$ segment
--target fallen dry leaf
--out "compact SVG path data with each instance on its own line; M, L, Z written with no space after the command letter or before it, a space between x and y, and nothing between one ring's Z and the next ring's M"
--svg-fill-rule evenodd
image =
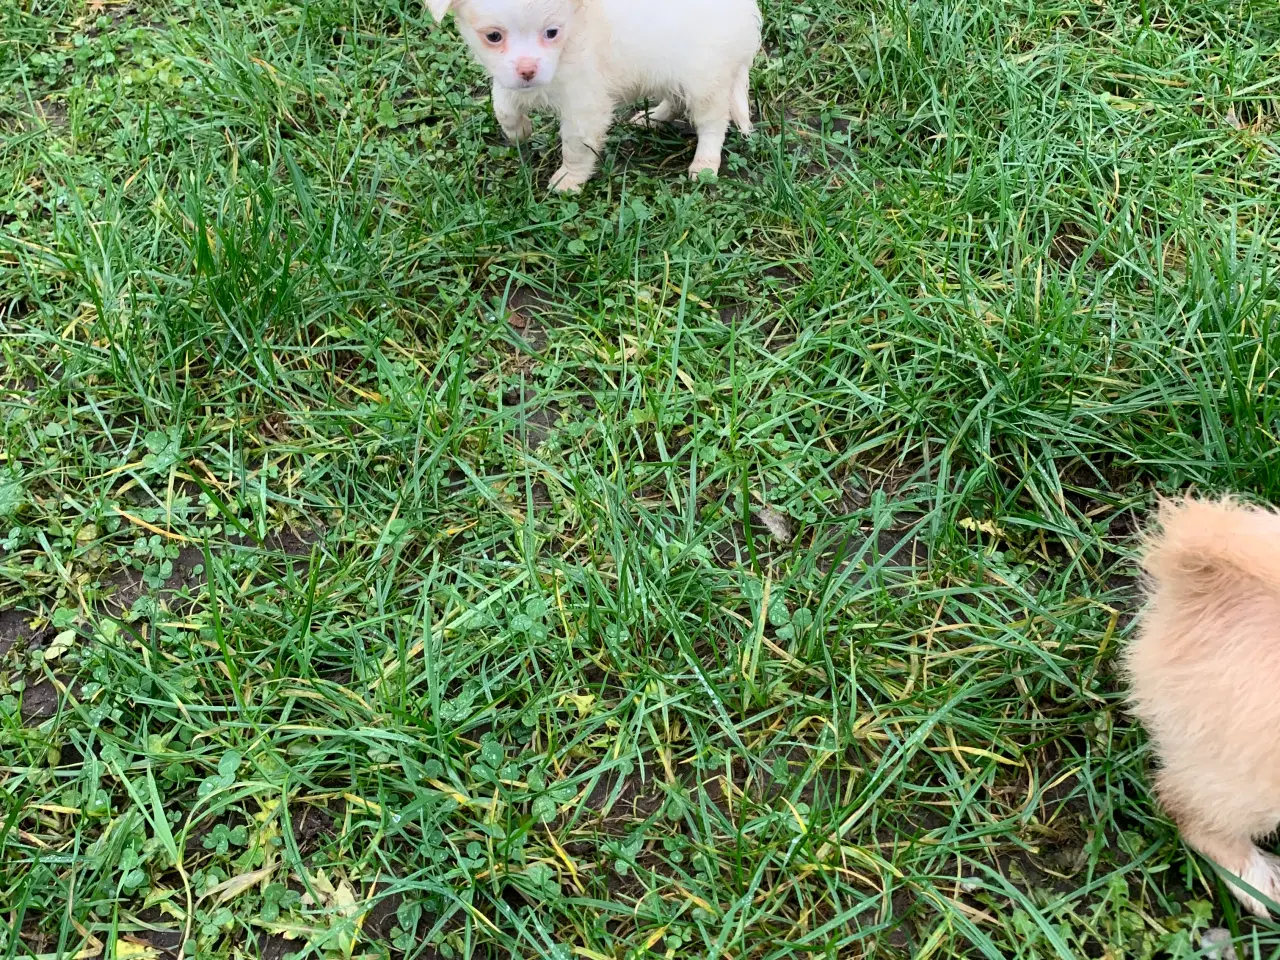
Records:
M159 951L152 946L133 940L127 940L122 938L116 940L113 954L116 960L149 960L159 956Z
M1004 539L1008 536L1005 530L990 520L978 521L970 517L966 517L957 521L957 526L967 531L985 533L993 537Z
M238 896L267 878L275 871L274 865L232 877L215 885L205 892L204 897L216 896L218 903L223 903Z
M74 628L58 633L44 653L44 661L49 662L56 661L75 644L78 636Z
M566 694L560 698L559 702L560 706L571 701L576 706L579 716L586 716L590 714L596 698L594 694Z
M1213 960L1236 960L1237 953L1234 947L1230 931L1223 928L1210 928L1202 933L1200 944L1206 958Z
M759 508L755 512L756 516L761 523L769 532L773 538L783 545L790 544L794 538L790 520L786 515L768 506Z

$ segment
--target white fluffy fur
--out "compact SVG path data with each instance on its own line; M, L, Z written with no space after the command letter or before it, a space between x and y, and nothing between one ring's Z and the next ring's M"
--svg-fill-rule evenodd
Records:
M530 110L549 108L561 117L562 165L551 178L553 190L576 191L591 177L618 104L644 97L660 101L652 111L632 119L645 124L670 120L682 106L697 130L698 142L689 175L718 171L722 147L730 118L745 136L750 134L749 70L760 44L760 14L755 0L425 0L438 21L452 10L464 40L493 80L493 112L508 137L517 141L531 135Z

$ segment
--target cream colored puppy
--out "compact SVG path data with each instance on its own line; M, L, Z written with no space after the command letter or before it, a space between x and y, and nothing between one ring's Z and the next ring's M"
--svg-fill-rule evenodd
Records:
M1253 840L1272 833L1280 820L1280 514L1225 499L1162 504L1159 515L1161 531L1150 536L1144 564L1149 583L1149 605L1125 660L1132 687L1132 709L1149 731L1161 765L1156 777L1157 794L1189 845L1272 901L1280 903L1280 859L1260 849ZM1243 887L1229 883L1237 897L1252 912L1265 918L1268 912L1263 902Z
M491 77L494 113L507 136L516 142L532 134L529 111L546 108L560 114L563 165L552 176L551 187L560 191L577 191L591 177L618 104L645 97L660 101L652 112L632 118L636 123L669 121L683 106L697 131L698 140L689 175L719 171L722 147L730 118L744 135L750 135L749 70L760 45L761 16L754 0L425 0L437 21L452 10L464 40Z

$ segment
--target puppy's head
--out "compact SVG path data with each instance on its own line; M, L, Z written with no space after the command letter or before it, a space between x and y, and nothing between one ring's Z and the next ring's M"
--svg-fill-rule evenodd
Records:
M575 27L574 21L582 0L425 0L437 22L452 10L464 39L480 63L500 86L513 90L530 90L550 83L554 76L567 39Z

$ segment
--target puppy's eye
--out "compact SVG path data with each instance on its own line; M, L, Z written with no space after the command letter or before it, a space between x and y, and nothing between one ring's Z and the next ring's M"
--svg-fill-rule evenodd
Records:
M560 31L558 27L549 27L544 32L544 37L548 40L552 40L556 39Z
M484 39L489 43L493 45L497 45L501 43L503 39L502 31L494 30L484 34Z

